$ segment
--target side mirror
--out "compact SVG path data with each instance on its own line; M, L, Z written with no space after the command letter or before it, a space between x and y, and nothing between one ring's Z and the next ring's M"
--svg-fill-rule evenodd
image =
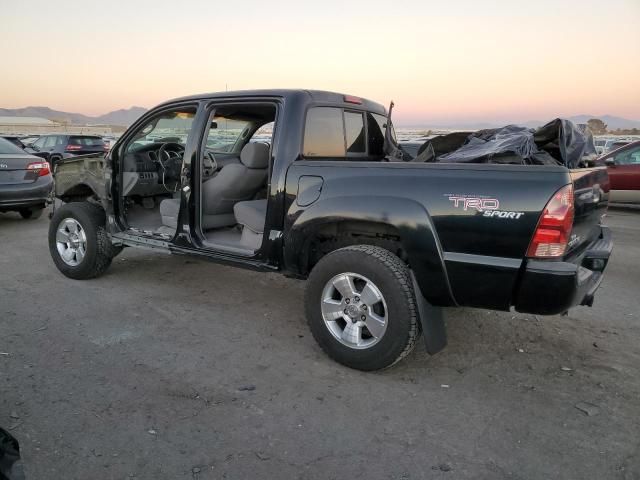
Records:
M28 149L29 148L37 152L39 151L39 149L36 145L30 144L32 145L28 145Z
M609 167L615 167L615 159L612 157L605 159L605 164Z

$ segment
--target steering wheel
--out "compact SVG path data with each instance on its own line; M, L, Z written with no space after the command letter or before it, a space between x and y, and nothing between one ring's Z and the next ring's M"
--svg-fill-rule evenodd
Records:
M171 168L171 165L166 164L173 158L169 155L168 150L179 154L183 154L185 149L181 144L173 142L167 142L162 144L158 150L158 160L163 168L166 169ZM168 147L172 147L171 151Z
M213 152L209 151L206 156L203 157L203 178L208 179L215 175L218 169L218 165Z
M173 142L166 142L161 145L157 153L157 160L162 170L158 172L161 176L161 182L165 189L170 192L175 192L179 186L180 180L180 176L182 165L182 158L185 149L181 144ZM166 185L168 181L170 185L174 185L171 188ZM169 152L173 152L176 156L171 156Z

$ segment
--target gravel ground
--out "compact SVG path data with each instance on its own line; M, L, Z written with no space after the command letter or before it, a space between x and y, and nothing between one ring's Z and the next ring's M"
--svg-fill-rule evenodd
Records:
M326 357L312 339L303 317L303 283L272 274L261 274L184 258L126 249L102 278L82 283L61 276L50 261L46 240L47 218L27 222L12 214L0 214L0 423L20 440L27 479L221 479L359 479L640 479L640 211L610 211L609 223L614 229L615 251L593 308L574 308L568 316L545 317L468 309L447 311L449 346L442 352L429 358L421 343L409 357L389 371L367 374L343 368Z

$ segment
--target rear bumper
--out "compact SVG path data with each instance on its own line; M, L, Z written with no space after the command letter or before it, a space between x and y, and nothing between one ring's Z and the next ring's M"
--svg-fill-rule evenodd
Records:
M40 177L34 183L26 184L0 185L0 211L10 211L33 207L45 207L53 187L53 180L51 176Z
M566 312L569 308L580 305L586 305L591 306L596 291L600 284L613 247L612 236L609 228L602 226L599 238L593 243L580 255L571 262L563 262L536 260L526 260L517 292L514 307L517 312L550 315Z

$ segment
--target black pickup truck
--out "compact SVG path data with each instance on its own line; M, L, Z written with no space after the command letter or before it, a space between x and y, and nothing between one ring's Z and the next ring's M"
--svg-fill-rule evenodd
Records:
M205 258L220 263L307 279L305 306L310 329L321 347L335 360L355 369L372 370L388 367L407 355L423 332L429 353L440 351L447 342L441 307L465 306L549 315L565 312L574 305L591 305L612 249L610 230L600 223L608 203L608 176L605 168L569 169L563 166L424 163L394 161L388 153L393 127L384 106L360 98L329 92L298 90L263 90L200 95L169 101L151 110L130 127L106 156L96 155L60 160L55 169L55 194L62 202L52 216L49 234L50 252L58 269L69 278L86 279L101 275L123 247L140 247Z

